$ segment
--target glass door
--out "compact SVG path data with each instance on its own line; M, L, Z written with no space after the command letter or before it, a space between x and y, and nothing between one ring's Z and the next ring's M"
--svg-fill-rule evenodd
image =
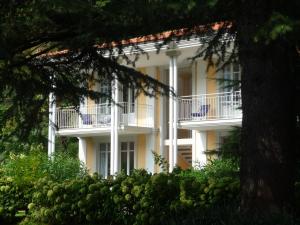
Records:
M134 89L132 88L124 87L123 85L123 87L120 98L122 103L122 107L124 107L120 110L122 111L121 122L122 122L127 125L134 124L135 124L135 110L136 112L135 106L136 108L135 100L135 96Z
M241 70L240 65L236 63L232 63L224 67L219 77L220 81L219 89L221 93L218 97L219 105L220 113L219 111L219 116L222 118L229 118L234 117L239 106L240 96L240 85L239 83L241 79Z
M121 142L121 170L125 172L128 175L130 175L132 172L134 168L134 142Z
M100 147L97 156L98 154L97 161L98 161L97 166L97 170L100 175L102 175L102 177L107 178L110 174L110 158L111 156L110 143L100 143Z

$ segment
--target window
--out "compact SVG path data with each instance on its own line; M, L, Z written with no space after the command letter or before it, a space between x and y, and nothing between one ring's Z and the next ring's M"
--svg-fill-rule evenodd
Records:
M134 142L121 142L121 170L124 171L128 176L133 171L134 167Z
M100 148L98 152L98 164L97 162L98 167L97 169L99 174L106 178L110 175L110 160L111 154L110 147L110 143L100 143Z
M105 94L109 96L111 95L111 86L110 84L106 82L102 82L100 85L99 90L99 92ZM103 105L105 104L109 104L109 100L108 97L103 96L103 98L102 96L99 100L99 102L102 106L103 103ZM109 109L106 109L110 111L110 107L106 107ZM105 113L109 113L111 112L107 112Z
M99 99L99 105L97 105L97 124L109 124L110 122L111 107L110 106L109 100L108 98L104 96ZM100 93L106 94L109 95L111 94L111 85L108 85L110 84L106 82L102 82L100 85L99 89Z
M220 91L223 92L227 92L238 91L240 90L240 86L239 82L241 78L241 69L239 64L237 63L231 63L233 64L226 65L221 72L221 73L219 77L220 81Z
M135 109L135 96L134 89L132 88L130 88L123 86L122 95L123 93L122 99L122 103L123 101L126 105L124 106L128 109L124 112L127 113L134 113Z

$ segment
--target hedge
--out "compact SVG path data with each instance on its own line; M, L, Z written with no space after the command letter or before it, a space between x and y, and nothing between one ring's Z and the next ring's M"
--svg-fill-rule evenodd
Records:
M75 224L131 224L146 224L174 224L181 220L184 216L192 211L208 208L218 204L223 204L227 202L237 201L238 196L239 182L237 178L229 177L225 177L221 179L208 179L204 182L198 181L196 177L183 176L175 173L162 173L152 175L143 170L136 170L130 177L120 173L115 179L104 180L96 174L93 176L87 176L81 179L70 180L58 183L42 179L35 185L32 201L28 206L30 214L30 220L38 223L52 225Z

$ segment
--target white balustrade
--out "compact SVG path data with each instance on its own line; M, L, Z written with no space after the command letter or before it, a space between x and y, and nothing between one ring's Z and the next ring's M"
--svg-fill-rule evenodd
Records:
M185 96L178 98L179 122L180 121L193 121L210 120L233 119L242 118L241 103L242 105L241 98L241 91L236 91L234 92L229 92L210 94L189 96Z
M59 129L91 128L104 127L110 127L111 123L111 104L105 104L95 104L87 107L83 107L77 108L75 107L57 108L56 115L56 123ZM120 121L120 125L130 126L147 127L153 127L154 124L153 119L153 113L152 106L147 104L137 104L125 102L120 102L122 103L118 103L118 113Z

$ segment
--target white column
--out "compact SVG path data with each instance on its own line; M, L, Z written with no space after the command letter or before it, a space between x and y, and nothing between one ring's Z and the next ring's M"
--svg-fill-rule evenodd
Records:
M201 132L196 130L193 130L192 135L193 135L192 152L192 166L195 167L199 167L201 168L206 165L207 160L206 159L206 154L205 154L207 143L207 134L205 131Z
M78 153L79 159L85 166L87 161L86 152L86 140L83 138L78 137L80 138L78 138L79 142L79 151Z
M115 102L112 102L111 111L111 166L111 175L115 175L119 170L119 153L118 148L119 150L118 141L118 136L119 116L119 106L117 105L119 102L119 87L117 79L114 79L112 86L112 100Z
M111 127L110 142L110 170L112 176L115 172L114 160L115 160L114 154L115 150L115 109L113 101L111 104L111 122L110 129ZM115 81L112 81L112 100L115 100Z
M165 157L165 136L166 138L165 131L165 113L164 113L166 109L166 100L164 96L160 96L160 118L159 129L160 141L159 139L160 155L163 155L161 156ZM160 167L158 172L161 172L161 168Z
M54 93L51 92L49 95L49 116L48 133L48 156L50 156L50 158L55 151L55 122L56 114L55 116L56 108L56 103Z
M174 68L173 70L174 78L173 83L174 81L174 91L175 95L173 99L173 120L173 127L174 131L173 136L173 148L174 153L173 155L174 159L173 161L175 167L178 163L177 158L178 151L177 142L178 137L177 136L177 130L178 112L178 105L177 101L178 89L177 79L178 81L177 68L177 56L173 56L173 64Z
M120 112L119 114L120 108L117 104L119 103L119 84L116 78L115 80L115 90L114 88L115 94L115 99L114 99L116 104L113 107L116 109L114 110L115 116L114 133L115 134L114 139L114 174L115 174L120 171L119 168L119 140L118 136L119 118Z
M170 172L172 172L174 167L174 158L173 153L174 155L173 148L173 143L174 145L173 138L173 131L174 133L173 124L174 121L173 116L174 111L173 108L174 99L173 101L173 95L174 94L170 93L169 98L169 168ZM173 79L173 61L171 57L169 67L169 85L172 90L173 90L173 84L174 86Z
M177 122L178 118L177 99L177 58L180 54L180 52L175 42L175 41L170 42L170 43L166 52L166 55L170 57L169 72L169 84L170 88L174 91L175 96L173 96L170 92L169 107L169 163L170 167L169 169L170 173L173 170L177 163Z

